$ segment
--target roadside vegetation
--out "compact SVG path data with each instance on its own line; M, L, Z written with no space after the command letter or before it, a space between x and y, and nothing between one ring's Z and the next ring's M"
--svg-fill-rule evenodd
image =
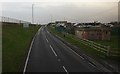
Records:
M95 50L95 49L92 48L86 45L85 46L82 42L81 43L79 39L74 36L76 35L67 34L69 33L60 32L56 31L54 27L48 26L48 30L53 34L55 34L59 36L65 40L73 45L74 45L86 52L88 55L91 55L97 58L107 59L106 58L116 59L119 57L110 57L112 56L109 57L105 54ZM100 41L94 41L96 42L107 46L108 45L114 48L117 48L114 50L118 50L119 49L118 46L118 37L114 36L111 36L111 40L109 41L102 41L98 40Z
M111 36L111 40L103 40L105 41L97 40L93 40L94 42L99 43L106 46L110 46L114 51L120 50L120 48L118 44L119 36L115 35L117 36L112 35L114 36Z
M32 39L37 31L40 27L41 26L31 26L28 28L23 28L22 25L2 25L2 72L22 72L24 65L24 64L28 50Z

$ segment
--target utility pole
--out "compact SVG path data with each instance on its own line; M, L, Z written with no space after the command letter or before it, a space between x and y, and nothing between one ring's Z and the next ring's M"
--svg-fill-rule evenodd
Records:
M32 23L34 23L34 4L32 4Z
M66 20L64 16L64 22Z
M118 3L118 22L120 22L120 0Z
M51 16L51 24L52 22L52 14Z

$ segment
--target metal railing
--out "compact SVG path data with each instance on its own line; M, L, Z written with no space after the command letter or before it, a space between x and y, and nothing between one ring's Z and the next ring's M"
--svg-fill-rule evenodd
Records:
M30 22L21 20L12 18L1 16L0 17L0 22L4 22L13 23L32 23Z

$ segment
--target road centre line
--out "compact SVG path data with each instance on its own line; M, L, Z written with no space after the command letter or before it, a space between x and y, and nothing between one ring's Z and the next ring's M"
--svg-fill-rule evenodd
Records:
M46 41L49 43L48 39L46 37Z
M63 68L67 74L68 74L68 72L66 68L65 67L64 65Z

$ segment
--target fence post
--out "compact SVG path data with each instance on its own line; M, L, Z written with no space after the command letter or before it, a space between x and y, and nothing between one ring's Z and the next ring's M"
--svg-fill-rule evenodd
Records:
M110 46L107 46L107 56L110 56Z

